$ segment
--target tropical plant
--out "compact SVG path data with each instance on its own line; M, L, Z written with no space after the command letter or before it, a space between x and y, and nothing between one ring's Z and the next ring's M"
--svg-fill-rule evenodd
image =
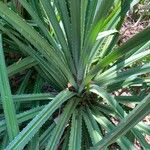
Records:
M94 149L98 150L109 149L111 144L114 143L122 150L134 150L134 139L138 140L142 148L146 150L150 149L150 146L145 139L145 135L150 135L150 128L141 120L150 113L150 104L149 83L150 63L136 65L136 67L130 67L130 65L146 57L150 56L150 26L118 47L119 32L127 12L134 1L132 0L34 0L19 0L23 13L18 13L18 9L14 9L9 2L5 3L0 0L0 29L1 33L0 40L0 82L1 104L0 129L1 149L11 150L32 149L30 150L39 149L53 150L58 149L67 150ZM8 77L13 77L27 69L26 75L21 77L21 83L17 91L13 94L11 90ZM4 59L4 54L11 52L19 54L22 58L7 67L8 61ZM47 93L42 93L41 88L46 81L51 90ZM126 90L131 94L125 96L118 94L122 90ZM133 92L138 84L140 92ZM25 94L27 87L30 87L29 94ZM37 78L31 81L32 74ZM130 104L136 104L134 108L130 107Z

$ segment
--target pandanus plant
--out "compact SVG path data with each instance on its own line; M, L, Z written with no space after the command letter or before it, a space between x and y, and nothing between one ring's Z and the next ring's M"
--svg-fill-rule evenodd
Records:
M150 135L150 128L142 121L150 112L150 94L148 94L149 84L150 62L134 64L138 61L150 56L150 27L148 27L123 44L118 44L120 33L119 31L130 8L131 4L134 5L135 0L18 0L22 7L23 14L20 14L9 2L5 3L0 0L0 29L1 33L0 40L0 74L1 112L0 129L1 147L6 150L39 149L53 150L58 149L67 150L94 149L99 150L110 149L113 143L120 149L125 150L136 149L134 145L135 138L142 148L146 150L150 149L150 146L146 140L144 135ZM26 77L22 76L23 80L15 94L10 90L9 78L27 69ZM4 53L10 51L21 55L22 59L6 67ZM50 92L45 93L41 92L41 87L46 81L51 88ZM33 68L35 77L34 84L29 83ZM25 94L25 89L30 86L31 89L29 94ZM122 90L128 92L128 95L121 95ZM137 87L140 92L135 92ZM130 106L134 104L135 108Z

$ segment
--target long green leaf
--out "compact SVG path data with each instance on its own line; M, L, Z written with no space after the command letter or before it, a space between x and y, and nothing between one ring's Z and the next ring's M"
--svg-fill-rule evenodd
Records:
M49 128L44 131L41 135L39 140L40 142L40 149L44 149L46 147L48 140L49 140L51 135L52 135L52 132L56 124L54 121L49 127Z
M117 23L116 28L118 30L122 29L121 28L127 13L129 11L132 1L133 1L135 0L130 0L126 1L122 0L124 1L121 1L121 6L118 8L120 8L119 11L116 12L117 15L113 18L119 20L117 21L113 21L111 25L110 23L109 26L112 26L112 24ZM119 33L115 33L117 34L112 38L110 43L109 44L109 45L105 51L103 56L105 56L109 54L109 52L111 52L113 48L116 44L118 40L119 36Z
M10 88L8 76L7 72L6 67L4 56L2 45L2 37L0 33L0 88L2 103L5 116L6 120L8 136L9 136L9 140L12 141L19 132L19 127L18 127L16 115L15 108L12 97L11 93L11 89Z
M62 135L64 130L66 127L68 121L71 115L75 109L79 101L77 100L79 99L71 99L68 103L64 109L63 113L60 117L59 121L57 123L56 127L54 128L52 136L51 136L46 148L46 150L51 150L49 149L56 150L57 148L57 146Z
M62 49L63 52L64 50L64 55L65 53L67 59L70 60L71 54L70 56L70 51L68 51L68 46L63 32L61 28L58 20L57 19L54 8L52 6L50 1L48 0L42 0L41 3L42 4L45 11L48 17L48 18L50 21L52 25L52 27L53 27L56 34L61 45Z
M30 110L26 111L23 112L16 115L18 124L20 125L20 124L33 118L45 107L43 106L39 106L41 107L36 107ZM6 130L6 120L4 119L5 120L1 120L0 123L0 133L5 130Z
M50 101L55 97L55 96L49 93L40 93L38 94L24 94L16 95L12 95L12 97L15 103L16 102L23 102L38 101L43 101L41 100L45 101L43 100ZM1 103L1 98L0 101Z
M96 121L93 117L90 110L88 109L89 110L84 112L84 109L82 112L83 117L89 133L93 146L95 144L102 139L102 137L100 129Z
M121 69L127 66L128 66L133 63L139 60L140 60L145 57L149 55L150 55L150 50L147 50L145 51L132 56L127 59L122 61L123 62L118 63L114 66L111 67L107 70L102 73L98 76L97 75L96 79L101 79L105 77L106 76L111 76Z
M110 76L108 75L105 79L105 76L103 79L99 79L95 81L96 83L102 86L103 85L108 85L117 83L121 81L130 80L130 81L135 79L136 78L140 75L145 74L150 72L150 64L144 64L143 66L139 67L132 68L126 71L120 72L116 72Z
M125 115L125 113L121 106L117 103L115 99L102 88L96 85L93 85L91 89L91 93L92 92L102 97L103 99L104 97L104 101L105 99L107 103L111 105L109 106L113 107L111 108L115 110L113 111L116 111L118 114L119 115L122 117L126 116Z
M76 110L73 114L72 119L71 130L70 137L69 146L69 150L80 150L81 148L82 132L82 119L81 112L78 110Z
M81 77L84 76L85 71L86 67L85 67L88 61L90 56L91 50L93 47L96 41L96 39L98 35L99 32L102 31L102 25L104 21L104 20L107 15L109 11L108 11L112 6L114 2L114 0L108 1L110 0L100 0L102 1L98 1L97 4L96 10L92 10L95 11L93 22L90 22L90 24L92 24L88 30L89 30L88 34L86 35L85 40L84 46L81 54L79 63L80 64L79 69L80 72L78 73ZM92 3L94 3L93 1ZM80 78L79 80L81 80Z
M123 135L132 128L147 115L150 113L150 108L149 110L150 104L150 93L149 95L145 97L143 101L130 113L126 118L122 120L118 126L105 137L100 142L95 145L96 146L91 149L102 149L114 142L114 141ZM146 148L149 149L150 147L150 146L148 147Z
M19 72L26 70L24 69L28 69L38 64L37 63L32 57L31 57L29 56L23 59L21 59L17 62L7 67L8 76L10 77L18 73L21 73Z
M46 28L44 24L41 20L39 16L37 14L38 12L35 13L34 9L33 9L29 3L25 0L19 0L19 1L22 5L29 13L35 21L42 31L46 37L53 46L55 50L59 50L59 49L58 45L54 39L54 37L53 39L49 32ZM37 7L36 9L38 9Z
M27 125L11 143L7 146L6 150L10 150L12 149L16 150L20 150L29 142L31 137L33 137L43 124L45 123L55 110L59 108L61 104L67 100L75 95L75 94L67 90L60 92L60 94L59 94L47 105L45 107L31 122Z
M79 61L80 45L80 3L82 3L78 0L70 0L70 7L71 23L71 27L72 43L72 48L71 48L74 61L74 62L77 68L78 66Z
M19 47L22 52L25 52L34 58L31 58L34 60L35 59L34 63L35 62L37 61L38 64L49 74L51 74L47 76L50 77L50 75L55 79L55 83L56 81L58 86L59 85L63 89L65 88L67 83L66 78L63 73L62 73L60 69L59 69L55 66L51 64L49 64L49 62L44 59L43 56L30 46L26 44L25 44L20 40L13 35L9 30L0 25L0 29L12 39ZM29 65L31 64L27 65L27 68L31 66Z
M102 115L104 114L100 114L102 113L98 110L101 110L96 108L98 107L92 107L92 114L95 119L99 124L105 128L105 131L106 129L108 133L109 132L113 130L114 130L115 126L111 121L107 119L108 118ZM121 138L116 140L116 141L123 150L130 150L128 149L133 150L135 149L131 142L124 136L122 137Z
M111 63L113 62L122 56L131 51L136 47L143 44L144 43L148 42L150 38L150 27L149 27L145 29L141 32L136 35L121 46L112 52L103 59L101 60L100 61L93 69L89 74L89 76L93 77L100 69L101 68L103 68L107 66Z
M127 115L127 114L124 110L118 103L114 98L113 96L109 94L102 88L95 85L94 84L92 89L91 87L91 91L97 94L103 98L114 110L120 118L120 119L124 119ZM147 146L148 145L144 143L146 143L143 135L135 128L134 128L131 130L133 134L137 137L139 141L142 145L144 147L143 145L145 145L146 148Z
M34 29L24 20L14 12L7 7L3 2L0 2L0 16L4 18L8 22L19 32L30 42L31 42L40 53L41 54L52 64L58 68L65 74L68 79L72 84L73 85L75 85L75 82L71 72L68 66L69 65L65 63L67 62L62 58L62 55L58 54L44 38Z

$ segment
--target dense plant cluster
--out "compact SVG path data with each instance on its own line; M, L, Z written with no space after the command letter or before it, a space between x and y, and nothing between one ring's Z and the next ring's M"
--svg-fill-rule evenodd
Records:
M150 27L147 27L124 43L118 44L120 36L120 31L126 15L132 6L136 4L137 0L12 0L10 1L4 0L0 2L0 99L1 103L0 108L0 148L8 150L20 150L24 149L31 150L40 150L38 149L55 150L59 149L64 150L88 150L86 149L101 150L110 149L113 147L123 150L135 150L135 140L139 142L140 147L146 150L150 149L150 146L146 140L145 136L150 135L150 127L142 121L146 116L150 114L150 65L148 57L150 56Z

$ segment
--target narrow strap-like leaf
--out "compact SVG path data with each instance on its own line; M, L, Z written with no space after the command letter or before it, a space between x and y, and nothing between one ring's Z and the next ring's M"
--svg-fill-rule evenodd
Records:
M39 140L40 144L40 149L44 149L46 146L48 142L48 139L49 141L51 134L52 136L52 132L56 124L54 121L48 128L48 129L45 130L41 135Z
M22 102L37 101L43 101L41 100L45 101L43 100L51 101L55 96L51 94L47 93L41 93L37 94L27 94L13 95L12 97L15 103L16 102ZM0 101L1 103L1 98Z
M34 136L28 145L29 149L34 150L39 150L39 132L41 131L38 131ZM36 93L42 92L41 91L41 89L43 81L40 75L38 73L36 79L37 80L35 80L33 92ZM36 107L39 106L39 101L35 102L37 103L33 103L32 107L34 108L36 105Z
M68 69L68 64L66 64L66 62L53 48L48 42L48 41L44 39L41 35L24 20L13 11L8 8L3 2L0 2L0 16L2 16L5 20L6 18L8 22L17 29L17 31L25 37L28 41L32 43L39 52L41 54L50 62L55 66L61 70L66 76L73 85L75 84L75 82L71 72L70 71L69 67Z
M82 110L82 114L86 125L91 139L93 146L95 144L102 139L102 137L100 129L96 121L93 117L90 111L90 110L84 112L84 110Z
M91 87L91 91L97 94L103 98L103 99L107 101L107 102L114 110L115 112L116 110L117 115L122 119L123 119L128 116L127 115L127 114L124 110L118 103L114 98L114 97L106 92L103 88L99 87L96 85L94 85L92 89ZM133 134L137 137L138 137L139 142L143 145L143 140L144 142L143 136L138 131L136 128L134 128L131 130ZM146 147L148 146L146 145L145 145ZM148 112L147 110L146 112Z
M79 60L80 46L80 3L82 3L78 0L70 0L70 7L71 23L71 27L72 43L72 53L74 61L74 62L76 65L77 68Z
M69 149L68 148L69 141L70 133L70 127L66 132L65 137L63 138L65 138L63 142L62 149L63 150Z
M108 119L106 119L108 118L102 115L104 114L101 114L100 110L99 112L100 108L98 111L97 107L92 107L92 114L96 121L102 126L103 126L104 129L108 132L112 131L113 129L114 131L115 125ZM124 136L122 137L121 138L116 140L116 141L123 150L130 150L128 149L132 150L136 150L135 149L132 143Z
M51 136L46 148L46 150L51 150L49 149L56 150L57 148L57 144L58 144L61 137L63 133L65 128L66 128L67 123L70 118L70 117L77 105L79 101L77 100L79 99L71 99L68 103L64 109L64 110L61 116L60 117L59 121L57 123L56 127L54 128L52 136Z
M16 95L17 93L18 95L24 93L25 90L27 85L28 85L28 82L31 76L32 72L33 71L29 70L23 80L22 83L17 91Z
M121 7L120 5L121 9L117 17L116 18L120 20L117 22L116 29L119 30L121 29L123 23L127 13L129 11L132 1L135 1L133 0L127 0L129 1L122 0L121 3ZM109 51L110 53L118 40L119 36L119 33L116 33L114 37L112 39L108 47L105 52L105 56L109 54Z
M20 125L20 124L33 118L45 107L43 106L39 106L41 107L37 107L27 111L25 111L16 115L18 124ZM5 130L6 130L6 120L4 119L5 120L1 120L0 123L0 133Z
M118 113L118 115L122 116L120 117L126 116L125 113L122 108L115 99L102 88L96 85L93 85L92 89L91 87L91 92L95 93L103 98L104 98L104 101L105 99L107 103L111 105L110 106Z
M131 50L135 47L142 44L143 43L148 42L150 38L150 34L149 36L150 31L150 27L149 27L145 29L141 32L136 35L125 43L120 47L119 48L115 50L106 57L103 60L100 64L101 68L102 67L106 66L113 61L122 56L127 52Z
M86 19L87 13L88 9L87 11L88 6L88 2L89 4L88 0L81 0L81 6L80 10L81 8L80 12L81 10L80 17L80 31L81 39L80 50L80 54L81 52L84 44L84 40L86 28ZM93 11L91 11L91 12L95 12ZM90 12L90 8L89 10Z
M49 19L56 34L56 35L58 38L62 48L62 50L64 53L66 57L66 59L70 60L71 59L71 55L69 50L68 49L67 43L65 37L65 36L61 28L58 20L57 19L54 8L52 6L50 1L48 0L42 0L41 2L46 13L48 17L48 19Z
M121 69L127 66L128 66L133 63L149 55L150 55L150 50L146 50L146 51L141 52L130 57L124 61L120 61L122 62L116 64L116 65L111 67L107 70L102 73L98 76L97 75L96 79L101 79L105 77L106 76L111 76Z
M19 72L26 70L24 69L28 69L38 64L37 63L32 57L31 57L29 56L25 58L20 60L17 62L7 67L8 76L10 77L18 73L21 73Z
M133 37L121 46L112 52L108 55L102 60L100 60L98 64L90 71L89 75L92 77L90 77L91 79L100 68L103 68L107 66L111 63L113 62L122 56L131 51L136 47L141 45L142 47L142 44L148 42L150 38L150 27L148 27L145 29L144 30Z
M80 111L76 110L73 114L72 118L71 129L70 137L69 146L69 150L80 150L81 148L82 132L82 117L80 113Z
M46 71L55 79L55 83L56 81L59 86L60 84L60 87L63 87L64 90L64 86L65 87L67 83L64 83L68 81L66 81L66 77L64 77L64 75L61 71L61 70L56 67L55 66L50 64L38 53L32 48L27 45L26 45L19 40L13 35L3 29L4 32L17 43L22 50L27 52L30 56L32 56L35 60L34 62L38 61L36 62Z
M115 98L118 102L123 104L124 103L138 103L142 101L143 97L144 96L116 96Z
M8 136L9 136L9 140L12 141L19 132L19 127L17 121L16 115L15 108L11 93L11 89L10 88L8 76L5 62L3 50L2 45L2 37L0 33L0 90L2 102L4 112L6 120Z
M120 81L129 80L131 81L138 77L140 75L145 74L150 72L150 64L144 64L143 66L132 68L126 71L121 72L117 72L115 73L111 76L108 75L105 79L105 76L104 79L97 80L96 83L102 86L103 85L110 85L120 82Z
M109 145L110 144L123 135L132 128L147 115L150 113L150 108L149 110L150 104L150 93L148 96L144 98L142 102L125 118L124 118L118 126L105 137L99 142L95 145L94 150L95 148L98 149L102 149ZM148 147L146 148L149 149L150 147L150 146Z
M46 105L44 109L27 125L16 137L6 148L6 150L12 150L12 149L16 150L20 150L29 142L31 137L33 137L44 123L45 123L55 110L59 108L61 104L68 100L70 98L74 96L75 94L67 90L60 92L50 103Z
M142 132L148 135L150 135L150 130L149 125L145 123L142 121L138 124L138 131L139 129L141 133ZM137 128L137 126L134 127Z
M67 38L68 44L71 49L71 40L72 42L71 37L71 33L70 35L71 31L71 23L70 18L69 14L70 16L69 12L70 13L68 9L67 2L66 0L60 0L62 1L58 0L54 0L54 2L56 5L60 16L64 27Z
M94 15L94 20L91 27L90 28L88 33L85 38L85 41L83 49L80 57L80 61L79 62L80 66L79 71L81 72L77 74L82 74L79 76L84 76L85 70L87 62L88 61L90 56L91 50L93 47L96 41L97 36L100 31L102 31L102 25L106 16L107 16L109 9L112 7L114 0L108 1L110 0L100 0L102 1L98 1L96 9L96 14L94 14L95 16ZM94 3L93 1L92 3Z
M36 14L39 12L34 13L36 12L34 10L26 0L19 0L19 1L23 6L29 13L33 18L44 34L51 44L53 45L54 49L58 51L59 49L58 45L54 39L55 38L51 38L53 37L49 34L49 32L44 25L44 24L41 20L39 16ZM36 9L38 9L37 7Z

